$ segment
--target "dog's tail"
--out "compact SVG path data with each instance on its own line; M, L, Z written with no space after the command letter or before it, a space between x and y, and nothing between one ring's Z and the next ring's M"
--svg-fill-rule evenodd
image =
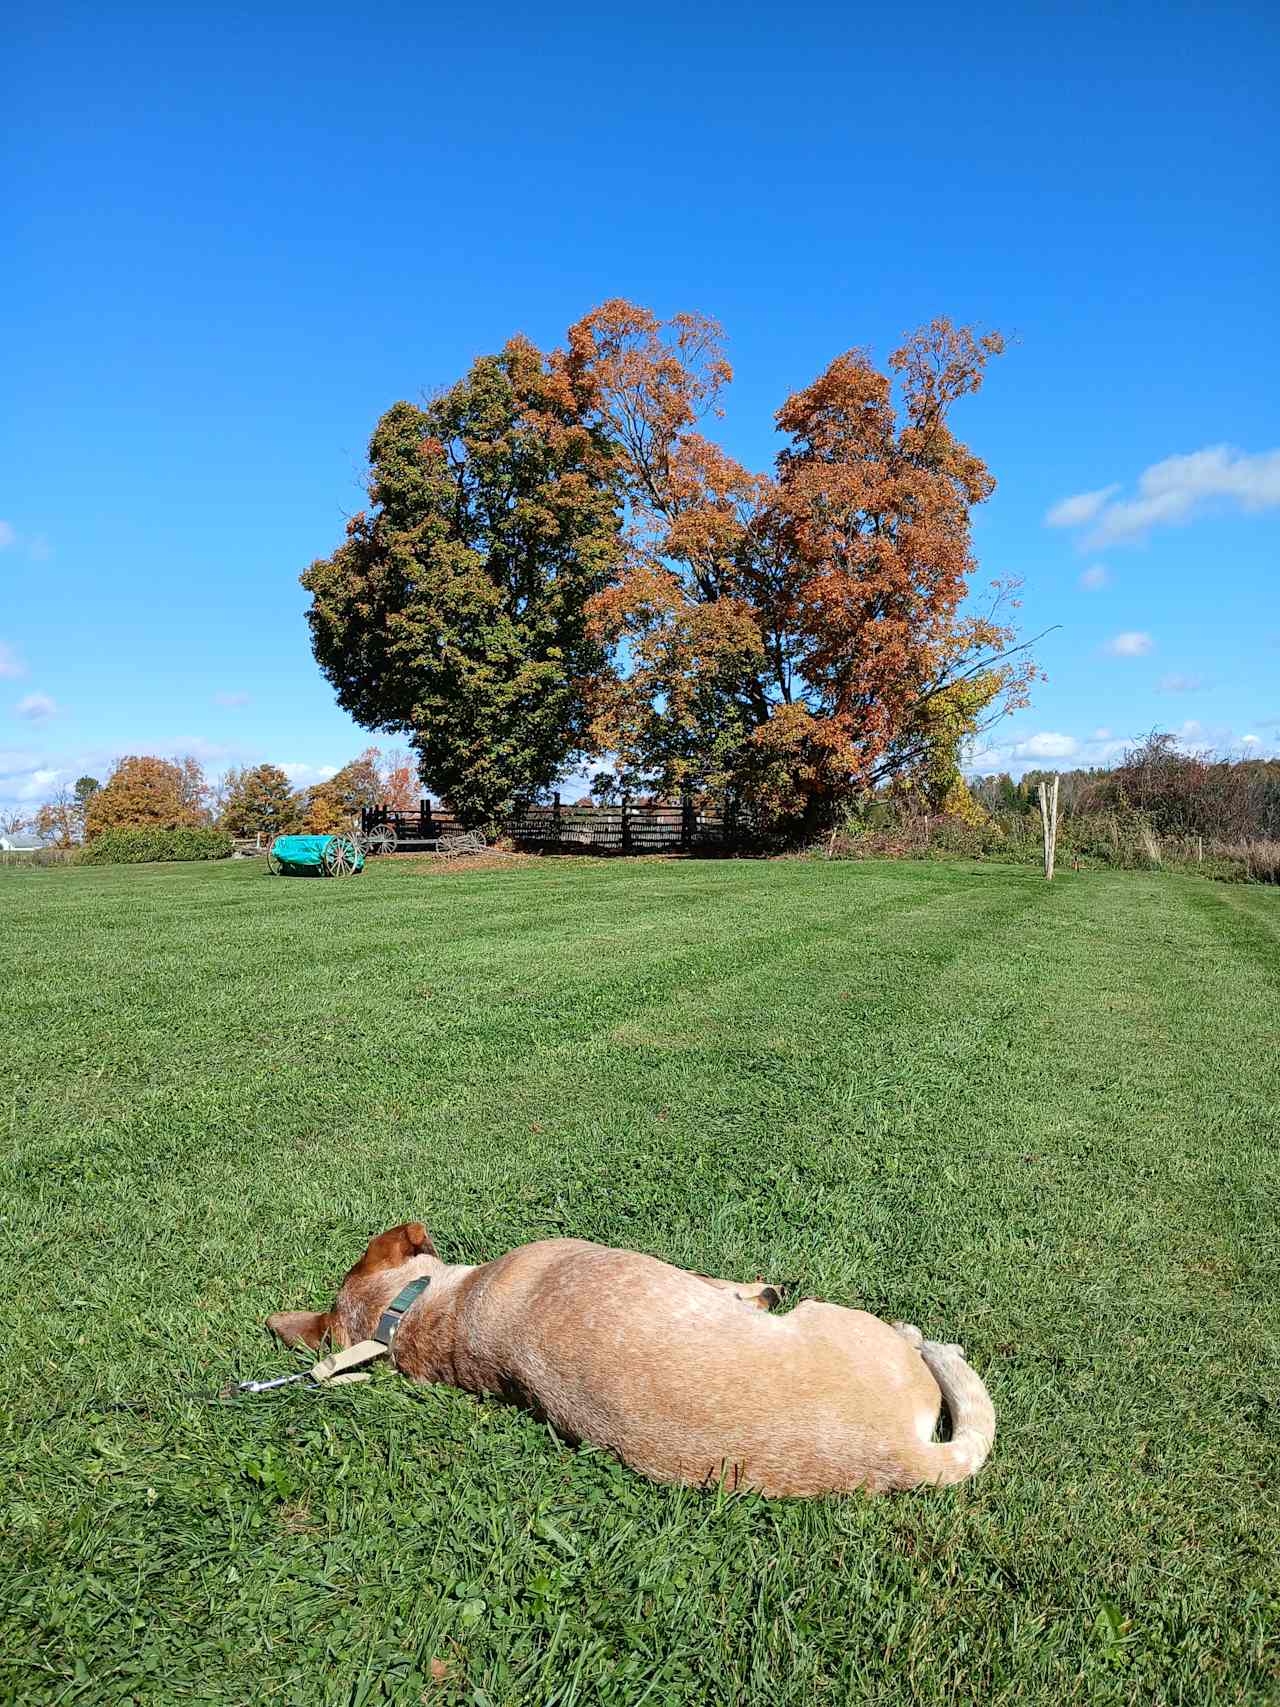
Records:
M918 1349L942 1392L951 1421L952 1437L946 1442L930 1442L922 1447L920 1461L920 1481L941 1486L956 1483L974 1474L986 1460L993 1445L996 1428L995 1410L983 1381L965 1360L962 1346L924 1340Z

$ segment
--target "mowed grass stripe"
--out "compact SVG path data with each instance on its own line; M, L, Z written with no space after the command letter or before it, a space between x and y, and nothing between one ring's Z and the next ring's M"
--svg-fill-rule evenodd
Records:
M3 1687L13 1700L306 1701L396 1700L671 1702L1264 1700L1276 1687L1277 1274L1266 1206L1275 1192L1274 896L1157 877L1062 874L1050 890L1030 872L938 866L547 861L511 871L444 874L396 861L346 885L272 883L252 868L18 874L0 885L0 943L25 971L0 1019L7 1111L5 1339L37 1348L9 1378ZM564 1231L637 1246L708 1271L768 1274L965 1340L996 1395L1001 1430L993 1462L971 1487L892 1501L781 1506L652 1488L595 1453L567 1453L519 1414L380 1378L371 1388L226 1407L204 1401L226 1377L279 1363L253 1326L269 1307L322 1301L368 1231L422 1213L448 1255L482 1259L520 1239Z

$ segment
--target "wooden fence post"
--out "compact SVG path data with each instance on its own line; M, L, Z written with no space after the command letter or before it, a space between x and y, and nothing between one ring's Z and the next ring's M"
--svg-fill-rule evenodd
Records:
M553 797L553 806L554 840L558 844L561 839L562 818L560 793L556 792Z
M1054 873L1058 819L1059 776L1055 772L1051 793L1043 780L1038 786L1044 849L1044 864L1046 880L1051 881Z
M1052 832L1050 850L1050 861L1049 878L1052 879L1056 854L1056 846L1059 824L1059 796L1060 774L1054 773L1051 802L1052 818Z
M694 828L694 811L691 791L686 789L682 794L681 809L681 847L684 852L689 852L692 847Z
M630 795L624 793L621 799L621 820L620 824L621 840L621 847L623 852L629 851L631 843L629 808Z

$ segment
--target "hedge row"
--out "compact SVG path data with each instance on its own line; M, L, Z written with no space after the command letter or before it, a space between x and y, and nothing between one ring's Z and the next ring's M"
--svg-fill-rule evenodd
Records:
M212 860L230 857L233 845L233 836L223 831L207 828L123 828L104 831L79 851L78 860L83 863L106 864Z

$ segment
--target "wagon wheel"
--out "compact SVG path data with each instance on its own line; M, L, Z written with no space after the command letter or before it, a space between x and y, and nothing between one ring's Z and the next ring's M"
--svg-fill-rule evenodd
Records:
M267 850L267 864L270 874L278 876L284 873L284 863L276 850L276 842L278 838L273 838Z
M485 836L480 831L474 831L470 833L470 851L477 853L483 853L487 848L487 842Z
M323 854L323 868L328 876L335 877L352 875L360 858L358 846L350 835L335 835L330 838Z
M367 840L368 852L377 855L394 854L397 846L397 835L394 827L390 825L382 825L374 828Z
M438 855L443 858L454 858L460 850L459 838L455 836L441 837L438 843Z

